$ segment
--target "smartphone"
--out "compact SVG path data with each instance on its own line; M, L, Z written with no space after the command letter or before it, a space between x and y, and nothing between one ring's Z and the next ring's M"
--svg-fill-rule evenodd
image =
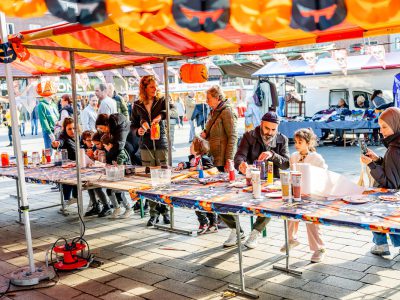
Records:
M359 139L359 144L361 151L363 155L366 155L368 150L367 147L366 143L365 142L363 139Z

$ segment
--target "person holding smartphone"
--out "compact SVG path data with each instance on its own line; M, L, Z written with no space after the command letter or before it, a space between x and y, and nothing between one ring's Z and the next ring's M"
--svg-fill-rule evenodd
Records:
M366 154L361 156L361 161L370 168L371 175L376 182L375 186L383 188L394 189L400 189L400 108L392 107L385 110L378 119L381 133L384 137L383 142L387 150L384 156L380 157L368 148ZM383 233L373 232L373 242L376 244L371 248L371 253L376 255L383 256L390 255L387 236ZM389 234L391 240L394 247L400 247L400 235L394 234Z

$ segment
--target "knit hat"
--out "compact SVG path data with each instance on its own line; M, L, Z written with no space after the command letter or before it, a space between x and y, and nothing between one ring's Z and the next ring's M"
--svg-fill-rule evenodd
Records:
M394 134L400 133L400 109L396 107L389 107L391 108L387 108L384 112L383 111L379 118L383 121L388 124L389 127L393 130Z
M270 122L272 123L279 124L280 122L278 115L274 112L272 111L267 112L262 118L262 121Z

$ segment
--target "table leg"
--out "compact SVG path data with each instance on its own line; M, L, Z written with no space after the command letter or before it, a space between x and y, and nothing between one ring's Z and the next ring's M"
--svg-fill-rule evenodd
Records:
M174 219L174 207L171 206L170 209L170 224L168 225L155 224L154 227L154 228L176 233L181 234L190 235L194 235L194 231L193 230L189 230L177 228L175 228Z
M145 215L144 208L144 201L145 201L141 196L140 199L137 201L141 201L139 202L140 206L140 215L142 219L143 219Z
M242 249L241 237L239 216L235 215L234 217L236 222L237 243L238 247L239 265L240 286L230 285L228 286L228 290L229 290L237 294L238 294L250 297L256 299L260 296L254 293L253 293L246 290L243 264Z
M274 269L278 270L291 274L298 276L301 276L303 272L290 269L289 263L290 255L288 233L288 221L286 218L284 221L285 238L286 254L286 263L285 267L278 266L274 265L273 268Z
M64 199L63 197L62 184L59 185L60 189L60 194L61 206L61 210L58 212L60 213L64 215L64 216L68 216L69 214L67 210L66 209Z

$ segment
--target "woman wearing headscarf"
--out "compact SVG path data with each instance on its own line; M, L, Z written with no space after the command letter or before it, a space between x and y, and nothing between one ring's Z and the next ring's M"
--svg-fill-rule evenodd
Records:
M213 157L215 166L221 171L224 171L224 167L226 166L227 160L233 160L236 150L238 137L237 126L237 116L224 94L219 86L213 86L207 90L207 103L211 109L204 131L201 133L201 137L207 140L210 146L210 153Z
M381 133L384 136L383 143L387 149L384 157L380 157L371 150L369 148L366 154L361 157L362 162L368 165L371 175L375 181L377 187L392 189L400 189L400 109L398 108L392 107L385 110L378 119ZM371 250L372 254L383 256L390 255L387 236L385 233L373 232L373 241L375 244ZM394 234L388 234L394 247L400 247L400 235Z

